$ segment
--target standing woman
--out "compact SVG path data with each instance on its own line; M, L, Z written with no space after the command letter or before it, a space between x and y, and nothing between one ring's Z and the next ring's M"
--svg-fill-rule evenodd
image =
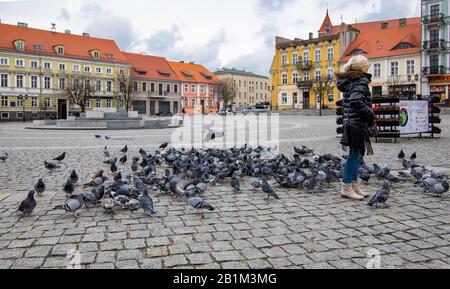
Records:
M367 58L361 55L358 55L351 58L345 67L345 72L336 74L337 80L337 87L343 94L342 104L344 111L344 129L341 143L345 150L348 146L350 153L345 164L341 196L347 198L357 200L362 200L370 195L360 189L358 181L358 174L361 163L365 154L372 155L373 153L370 141L375 123L374 121L375 117L371 107L372 100L369 88L371 81L372 75L368 74L370 64Z

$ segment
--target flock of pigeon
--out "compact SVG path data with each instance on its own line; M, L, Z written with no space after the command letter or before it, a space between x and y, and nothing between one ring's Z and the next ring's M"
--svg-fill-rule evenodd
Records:
M168 143L164 143L152 154L146 152L142 147L139 151L139 156L132 156L130 167L132 175L126 175L120 167L128 166L128 145L120 149L121 157L113 157L106 145L103 150L105 169L97 172L89 182L79 185L79 176L73 169L62 189L66 194L68 200L63 204L56 206L54 210L63 210L78 217L80 208L101 205L107 213L117 207L134 211L141 209L149 216L156 214L154 202L149 192L171 196L178 200L185 200L193 209L215 211L214 207L205 201L204 196L209 186L228 183L236 194L241 191L241 182L247 182L248 178L251 189L262 193L267 200L280 198L273 187L303 190L310 193L321 192L324 187L329 187L331 183L340 181L347 156L339 157L331 154L314 155L314 151L305 146L295 147L293 157L275 153L270 147L261 147L253 148L246 146L240 148L220 149L182 149L169 148ZM386 205L393 184L412 180L415 186L422 186L426 192L441 196L449 190L448 176L416 164L416 152L407 160L403 149L398 156L404 169L394 176L390 166L381 167L376 164L370 165L363 163L359 171L359 178L367 184L372 177L384 182L382 188L376 191L368 203L369 206ZM36 206L35 193L40 196L47 190L44 181L40 178L18 209L24 216L29 216ZM61 165L44 161L44 167L50 172L61 169ZM87 192L73 195L76 186L82 186ZM52 160L62 163L66 156L66 152ZM0 159L4 161L9 157L5 152ZM110 171L109 178L104 170Z

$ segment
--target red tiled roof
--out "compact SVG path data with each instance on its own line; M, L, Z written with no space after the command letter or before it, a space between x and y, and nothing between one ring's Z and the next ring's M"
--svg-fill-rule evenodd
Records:
M178 76L183 82L194 82L199 83L216 84L220 82L220 79L216 75L212 73L200 64L185 63L168 61L171 66ZM192 75L192 77L188 77L188 75ZM209 80L208 77L212 77Z
M30 53L51 55L56 56L58 55L53 47L60 45L64 46L64 56L68 57L95 60L89 51L96 50L100 51L100 61L127 63L127 60L121 52L114 40L105 39L64 33L55 32L21 26L5 24L0 24L0 50L6 50L17 51L13 42L19 39L25 41L25 48L24 52ZM42 45L43 49L42 51L37 50L33 47L36 45ZM108 58L107 54L113 55L114 59Z
M420 22L410 21L405 27L398 27L398 19L397 21L397 26L392 28L371 30L359 33L355 40L349 46L341 59L342 62L348 61L351 57L351 53L355 50L362 50L368 54L363 54L368 58L376 58L407 54L420 53L421 49L421 26ZM397 50L392 50L402 43L412 44L413 48Z
M317 31L320 33L325 33L326 31L327 24L332 24L331 20L329 16L328 9L326 15L326 16L319 30Z
M368 22L349 24L345 24L347 29L349 25L361 32L367 32L375 30L379 30L381 29L381 25L384 21L388 23L388 25L387 29L398 27L399 27L399 19L393 19L389 20L385 20ZM415 17L411 18L406 18L407 22L407 26L415 24L420 24L421 22L421 17ZM340 25L334 25L331 27L331 31L330 33L331 35L335 35L340 33Z
M131 76L137 78L146 78L166 80L176 81L180 80L165 58L161 57L146 55L124 52L123 53L128 60L132 67ZM164 76L163 74L168 74L168 76Z

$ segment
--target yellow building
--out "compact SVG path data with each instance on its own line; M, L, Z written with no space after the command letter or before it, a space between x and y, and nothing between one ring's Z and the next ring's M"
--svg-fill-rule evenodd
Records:
M272 105L274 109L281 110L319 108L319 97L314 89L316 80L328 77L334 77L334 73L339 71L339 61L344 51L354 38L357 32L352 26L343 24L333 27L328 12L316 38L310 32L308 40L302 40L297 38L293 40L280 37L276 37L276 52L271 69L272 93ZM324 107L334 108L336 103L339 99L340 94L332 82L333 87L332 92L324 97Z
M41 118L49 118L66 119L69 115L79 112L79 107L73 104L67 94L66 89L76 77L88 82L94 90L86 104L87 109L105 109L119 107L124 104L120 100L119 86L117 80L120 75L130 76L130 67L127 60L113 40L103 39L91 37L87 34L79 35L73 35L68 30L63 33L30 28L24 22L17 25L0 24L0 121L17 120L21 119L25 116L26 120Z

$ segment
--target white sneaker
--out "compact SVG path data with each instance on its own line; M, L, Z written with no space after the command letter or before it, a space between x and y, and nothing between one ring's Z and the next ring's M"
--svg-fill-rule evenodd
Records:
M343 198L346 198L354 200L363 200L364 198L364 197L356 193L355 192L352 187L352 184L342 184L342 188L341 195Z

